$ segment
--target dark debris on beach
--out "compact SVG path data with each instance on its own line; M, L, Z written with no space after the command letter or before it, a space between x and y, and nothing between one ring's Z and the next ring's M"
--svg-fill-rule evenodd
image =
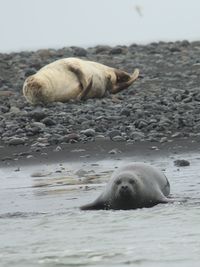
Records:
M162 143L181 138L193 138L198 141L200 133L200 42L179 41L181 42L162 42L143 45L118 46L114 47L106 46L98 46L86 49L78 47L67 47L60 49L45 49L32 52L27 51L18 53L0 54L0 131L1 147L8 146L25 145L36 151L48 146L80 142L92 142L99 140L121 141L131 143L145 141L153 141ZM89 99L83 102L53 103L46 106L31 106L22 95L22 86L26 77L33 74L43 66L53 61L65 57L78 57L99 62L114 67L122 69L131 73L136 67L140 69L140 78L127 89L116 95L107 96L101 99Z

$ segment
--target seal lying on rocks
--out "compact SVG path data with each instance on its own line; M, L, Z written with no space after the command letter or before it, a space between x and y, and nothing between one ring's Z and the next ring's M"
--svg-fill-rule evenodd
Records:
M23 88L23 93L27 100L28 101L33 104L54 102L56 101L65 102L71 99L80 100L97 97L99 98L104 96L107 91L114 94L130 86L139 76L139 70L136 68L132 75L131 75L124 71L109 67L99 63L76 58L64 58L66 59L61 59L47 65L42 68L35 74L30 76L25 80Z
M170 185L168 180L164 174L160 171L149 165L142 163L132 163L120 168L115 172L102 193L95 201L89 204L80 207L81 210L87 210L110 209L118 210L120 209L124 210L142 208L147 207L151 207L157 204L162 203L167 203L171 201L167 197L170 192Z

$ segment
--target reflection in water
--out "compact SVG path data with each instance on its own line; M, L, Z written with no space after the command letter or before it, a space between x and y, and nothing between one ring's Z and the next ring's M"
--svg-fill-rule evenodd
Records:
M1 237L0 248L0 258L1 266L78 266L153 266L199 266L200 256L200 232L199 228L200 220L200 189L199 160L195 154L186 156L191 163L190 167L178 168L173 165L173 159L166 158L150 159L153 165L163 169L171 184L172 196L176 198L175 203L167 204L161 204L149 209L145 208L132 211L80 211L78 207L96 198L100 193L115 167L132 159L125 159L121 161L100 161L98 165L76 166L63 169L61 173L56 173L57 167L48 165L49 176L37 177L31 177L31 173L36 172L35 167L23 168L13 176L11 170L4 171L0 199L1 203L0 212L0 233ZM44 172L47 172L44 165ZM80 173L85 174L81 177Z

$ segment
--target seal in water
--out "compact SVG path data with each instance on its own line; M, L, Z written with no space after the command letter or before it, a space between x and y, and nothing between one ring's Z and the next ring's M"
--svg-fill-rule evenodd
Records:
M132 75L124 71L106 66L102 64L77 58L64 58L51 63L43 67L35 74L28 77L25 81L23 87L23 93L25 97L30 103L35 104L54 102L56 101L65 102L72 99L79 100L83 100L88 98L103 97L108 92L114 94L130 86L139 76L139 70L136 68Z
M147 207L151 207L160 203L167 203L171 201L167 197L170 192L170 185L168 180L164 174L160 171L149 165L142 163L132 163L120 168L115 172L102 193L95 201L79 208L83 210L112 209L117 210L121 209L124 210L142 208Z

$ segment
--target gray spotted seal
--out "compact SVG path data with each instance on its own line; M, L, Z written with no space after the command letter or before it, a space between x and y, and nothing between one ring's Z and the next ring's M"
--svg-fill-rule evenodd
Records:
M80 207L81 210L86 210L109 209L117 210L121 209L124 210L142 208L147 207L151 207L160 203L167 203L171 201L167 197L170 192L170 185L168 180L162 172L151 166L143 163L131 163L115 171L111 179L108 183L101 195L93 202Z
M35 74L28 77L25 81L23 87L23 93L28 102L34 104L54 102L56 101L65 102L71 99L82 100L89 98L101 98L108 92L114 94L130 86L139 76L139 70L136 68L132 75L124 71L106 66L102 64L77 58L64 58L51 63L43 67Z

